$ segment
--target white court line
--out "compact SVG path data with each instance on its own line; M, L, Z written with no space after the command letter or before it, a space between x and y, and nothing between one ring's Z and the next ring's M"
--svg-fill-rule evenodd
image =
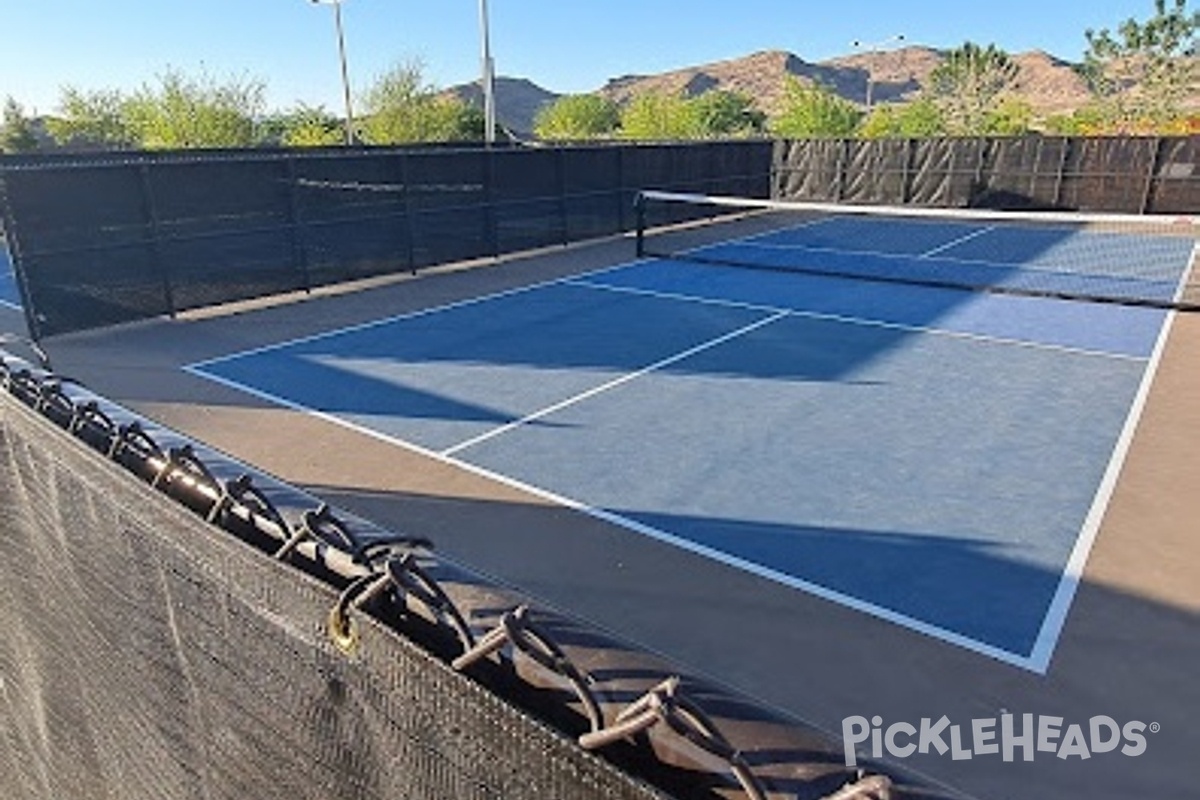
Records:
M1178 311L1171 310L1167 315L1128 415L1088 514L1065 567L1058 586L1044 617L1042 625L1029 658L1030 668L1041 674L1046 673L1085 569L1088 558L1099 532L1146 404ZM1193 245L1191 258L1182 276L1174 298L1177 303L1181 298L1190 276L1200 261L1200 241Z
M1177 275L1160 276L1106 271L1105 267L1096 268L1068 263L1038 262L1008 262L977 258L966 258L944 255L945 245L920 254L904 253L891 250L856 249L818 245L753 242L755 238L771 234L756 234L755 236L696 247L682 253L700 253L732 243L750 243L753 247L767 250L851 256L870 256L896 260L916 259L948 264L973 266L1022 275L1075 276L1117 284L1140 286L1147 284L1165 284L1179 280ZM848 278L870 280L869 275ZM950 244L962 244L962 238ZM817 274L817 268L813 268L812 274Z
M938 328L823 312L810 311L801 309L768 306L685 294L617 285L587 280L569 281L571 285L603 291L629 294L772 313L782 311L793 317L828 321L860 326L888 329L968 340L977 342L1010 346L1068 354L1139 363L1148 361L1148 357L1026 340Z
M758 233L750 234L745 236L722 240L721 244L732 244L748 242L753 242L758 239L813 227L833 221L834 217L819 217L814 219L792 225ZM703 245L694 249L701 249L714 245ZM761 245L768 248L773 245Z
M499 426L441 451L440 455L449 456L519 427L622 385L637 378L659 370L752 332L787 316L790 312L782 310L767 317L668 357L635 371L630 372L552 405L545 407L504 425Z
M782 312L803 313L791 308L759 304L721 298L712 298L683 293L649 289L585 280L573 280L567 282L574 286L604 291L673 300L684 302L768 313Z
M1060 276L1071 275L1094 278L1112 282L1124 282L1138 284L1164 282L1168 279L1100 272L1083 268L1073 268L1068 264L1032 264L1024 262L1009 262L941 255L916 254L884 250L852 249L837 247L797 244L755 243L754 247L764 250L793 251L800 253L829 254L851 256L872 256L887 259L906 261L916 259L951 264L977 266L1000 271ZM692 252L718 248L718 244L695 248ZM851 276L849 280L871 280L870 276ZM817 267L809 274L820 275ZM839 274L831 274L830 277L839 278Z
M237 359L242 357L275 351L295 345L332 338L345 334L384 326L398 322L471 306L491 300L504 298L543 288L567 284L574 279L603 274L652 262L657 259L639 259L612 266L604 267L574 275L551 279L479 296L403 313L281 341L271 344L233 352L220 356L202 360L185 365L185 369L216 364Z
M928 258L995 230L997 226L991 225L956 238L949 242L917 255L917 258Z
M1030 659L921 620L735 556L730 555L606 509L598 508L574 499L484 468L458 458L431 450L326 412L319 411L244 384L204 372L200 368L184 367L188 373L377 440L385 442L597 519L655 539L741 570L964 649L1022 669L1039 671Z

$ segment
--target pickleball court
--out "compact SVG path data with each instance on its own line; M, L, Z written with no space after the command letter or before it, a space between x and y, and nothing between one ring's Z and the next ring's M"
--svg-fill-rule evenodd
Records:
M659 259L647 259L202 361L188 371L501 480L634 531L1025 669L1046 671L1139 412L1172 312L1164 308L995 293ZM1181 283L1195 254L1191 237L1163 237L1148 247L1124 235L1060 228L965 230L959 222L833 218L773 231L759 240L776 251L790 247L807 264L885 261L913 266L968 264L1009 282L1049 272L1078 276L1088 264L1098 265L1103 281L1143 280L1168 293ZM1151 269L1124 275L1132 251Z

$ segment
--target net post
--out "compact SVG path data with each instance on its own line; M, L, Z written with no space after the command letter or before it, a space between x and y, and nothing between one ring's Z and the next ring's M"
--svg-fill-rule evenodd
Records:
M635 216L635 226L636 258L642 258L645 256L645 223L646 219L645 208L646 201L644 193L640 191L635 194L634 204Z

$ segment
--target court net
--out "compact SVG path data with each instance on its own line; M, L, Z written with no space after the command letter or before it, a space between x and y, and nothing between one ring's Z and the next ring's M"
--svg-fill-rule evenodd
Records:
M1200 312L1200 268L1197 264L1200 235L1200 217L965 209L937 209L903 206L866 206L762 200L643 190L638 197L637 255L712 266L765 270L828 277L992 293L1111 303Z

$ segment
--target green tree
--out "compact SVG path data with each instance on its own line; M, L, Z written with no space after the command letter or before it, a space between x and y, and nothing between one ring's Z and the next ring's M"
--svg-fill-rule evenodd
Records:
M688 140L744 136L762 134L767 119L763 113L754 108L752 98L737 92L722 90L710 90L693 97L677 94L650 92L638 95L631 99L620 113L620 133L625 138L641 140Z
M4 104L2 118L0 122L0 152L11 153L34 152L38 147L38 140L34 130L33 122L27 115L23 107L13 97L7 97Z
M754 107L752 97L736 92L723 90L710 90L695 97L690 100L698 126L705 137L725 137L759 135L765 131L766 115Z
M770 121L770 130L777 136L792 138L845 137L853 135L864 114L852 103L834 94L829 88L816 84L807 84L790 77L786 83L782 111Z
M476 104L458 101L455 129L452 139L459 141L470 141L479 142L484 140L486 121L484 110ZM497 137L510 136L510 132L497 120Z
M287 147L311 147L342 145L346 140L344 121L331 114L322 106L313 107L301 104L293 110L270 121L270 139Z
M1024 134L1031 130L1033 125L1034 113L1031 104L1025 99L1013 96L1003 96L985 115L981 132L988 135L1003 136L1010 136Z
M534 133L540 139L554 141L584 140L613 136L620 121L620 113L615 103L607 98L594 94L564 95L539 109L534 122Z
M703 130L694 105L684 95L656 92L648 92L634 96L621 111L620 122L620 133L623 138L646 141L659 141L697 139L703 137Z
M441 92L425 82L420 62L409 62L394 67L376 80L363 96L364 115L359 124L362 138L370 144L391 144L479 139L483 129L483 115L458 98Z
M1107 128L1111 121L1100 110L1099 105L1093 103L1066 114L1058 114L1047 117L1042 124L1043 129L1047 134L1066 136L1079 136L1094 135L1101 132Z
M865 138L882 138L886 137L907 138L917 138L938 136L945 133L945 123L938 105L929 97L921 97L907 103L875 105L861 126L858 134Z
M992 45L984 47L968 42L948 53L946 59L930 74L930 90L946 121L949 133L963 135L977 135L986 133L990 114L1002 95L1009 90L1017 76L1018 66L1006 52Z
M128 100L117 90L85 91L66 85L60 91L58 115L49 119L46 124L52 136L60 145L83 145L93 147L116 148L134 147L138 142L136 133L131 127L125 106Z
M1183 117L1181 102L1200 82L1200 57L1197 44L1197 33L1200 29L1200 11L1188 12L1186 0L1175 0L1169 9L1165 0L1154 0L1154 16L1143 23L1131 18L1120 25L1115 34L1106 29L1085 31L1089 48L1085 55L1084 73L1097 99L1096 115L1102 119L1102 125L1114 130L1139 131L1171 127Z
M867 139L898 137L902 137L899 120L900 114L900 106L891 104L876 104L860 123L858 135Z
M192 78L172 68L159 77L157 85L144 85L123 103L123 113L126 123L135 134L138 144L148 149L205 148L232 148L253 146L257 140L257 122L263 115L265 85L259 80L234 78L221 82L206 74Z

